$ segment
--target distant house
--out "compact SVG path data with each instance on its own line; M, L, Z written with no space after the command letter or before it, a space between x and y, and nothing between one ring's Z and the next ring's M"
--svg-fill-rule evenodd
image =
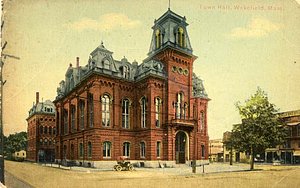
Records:
M223 141L222 139L223 145L223 156L224 162L230 162L230 152L232 152L232 162L237 162L246 163L250 162L250 154L245 152L238 152L233 149L231 150L229 147L227 150L226 145L227 145L231 135L231 132L227 131L223 133ZM258 155L257 157L259 157Z
M222 139L214 139L209 141L209 156L210 162L223 162L223 144Z
M21 151L16 152L11 155L15 158L21 158L26 159L26 151L25 150L21 150Z

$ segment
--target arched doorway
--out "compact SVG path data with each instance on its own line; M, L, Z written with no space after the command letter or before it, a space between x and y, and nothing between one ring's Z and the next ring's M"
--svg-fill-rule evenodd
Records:
M189 158L189 141L188 134L182 131L180 131L176 134L175 143L175 157L176 163L185 163Z

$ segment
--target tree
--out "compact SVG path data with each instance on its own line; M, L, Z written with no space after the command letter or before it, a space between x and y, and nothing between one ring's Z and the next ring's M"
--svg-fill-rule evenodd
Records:
M250 170L254 170L254 157L258 154L264 152L268 148L272 148L277 146L283 143L285 138L287 135L287 128L283 121L276 113L275 105L269 102L266 94L259 88L256 92L250 99L246 101L244 107L239 101L236 105L242 120L241 124L234 125L232 131L234 135L234 140L235 144L233 145L237 151L246 152L250 153Z
M27 133L25 132L21 132L19 133L11 134L7 137L4 138L4 149L5 155L11 158L13 153L14 153L21 150L27 150Z

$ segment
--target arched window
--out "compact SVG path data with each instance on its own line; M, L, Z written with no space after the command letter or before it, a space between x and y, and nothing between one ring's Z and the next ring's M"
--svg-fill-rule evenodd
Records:
M48 134L48 127L46 125L44 128L44 134Z
M43 139L41 137L40 142L40 146L43 146Z
M155 97L155 106L156 112L155 110L156 125L157 128L160 127L160 111L161 99L157 97L156 99Z
M68 114L67 110L64 110L64 134L67 134L68 128Z
M93 114L94 116L93 111L93 96L91 93L89 97L90 111L90 127L93 127L93 122L94 118Z
M43 128L44 127L40 126L40 134L43 134Z
M53 133L55 136L56 132L56 127L54 127L53 129Z
M51 136L52 132L52 127L49 127L49 133Z
M145 157L145 153L146 147L145 142L140 142L140 156L144 158Z
M129 107L130 101L128 99L124 99L122 102L122 124L123 128L124 128L128 129L129 127Z
M204 123L204 113L205 112L201 111L201 116L200 121L201 119L201 125L200 132L203 133Z
M44 141L44 146L47 147L48 145L48 140L46 138Z
M83 143L79 143L79 157L82 158L83 156Z
M123 66L123 77L127 79L129 79L130 75L130 70L128 66Z
M130 157L130 143L128 142L124 142L123 145L123 157Z
M72 112L71 110L72 115L71 119L72 117L72 132L75 132L75 106L72 106Z
M87 147L88 151L88 157L92 157L92 144L89 140Z
M57 141L53 140L53 144L55 147L56 142Z
M111 142L107 141L103 142L103 157L111 157Z
M53 140L49 139L49 144L50 148L52 145L52 141Z
M182 117L182 108L183 104L182 106L183 100L183 93L178 93L177 96L177 102L175 103L176 113L176 119L181 119Z
M161 142L159 141L158 140L156 146L157 144L157 158L160 158L161 156Z
M110 98L106 93L104 96L103 94L102 101L102 125L105 126L110 126Z
M82 99L80 102L80 113L81 117L80 115L81 130L85 129L84 128L84 113L85 103Z
M178 29L177 36L177 40L178 38L177 42L179 46L184 47L185 47L185 37L183 28L179 27Z
M141 124L142 128L146 128L146 114L147 110L146 112L147 108L146 110L147 106L147 101L145 97L144 96L141 100Z

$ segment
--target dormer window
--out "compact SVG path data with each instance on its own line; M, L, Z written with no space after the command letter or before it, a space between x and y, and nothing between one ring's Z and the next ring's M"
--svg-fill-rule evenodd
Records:
M129 67L128 66L124 66L123 69L123 77L127 79L129 79L130 74Z
M163 34L158 28L155 33L155 45L156 49L160 47L162 45L163 39Z
M185 36L183 28L179 27L178 29L177 36L177 44L182 47L185 47Z
M110 69L110 64L109 60L105 59L107 60L102 61L103 64L103 68L106 69Z

